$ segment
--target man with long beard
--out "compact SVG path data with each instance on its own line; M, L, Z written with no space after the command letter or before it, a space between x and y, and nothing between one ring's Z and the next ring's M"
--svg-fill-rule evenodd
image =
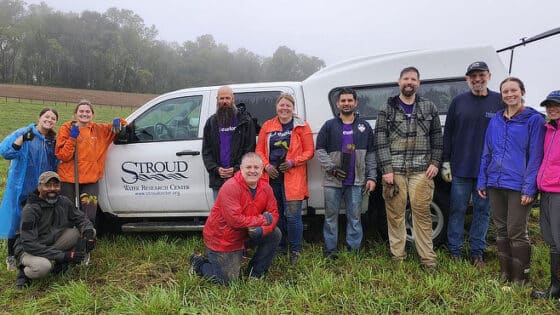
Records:
M228 86L223 86L218 89L217 98L217 108L216 113L207 119L204 129L202 150L203 160L206 168L209 173L209 185L213 190L215 200L219 190L225 181L233 176L235 172L239 170L241 158L245 153L254 151L256 143L256 134L254 125L250 116L245 111L238 111L234 103L235 99L232 89Z
M59 272L65 270L69 263L80 263L87 252L91 251L95 245L95 231L92 224L87 218L83 212L76 208L71 200L64 196L60 195L61 185L59 175L51 170L41 174L38 180L38 189L30 194L26 204L22 210L20 230L16 236L15 253L19 264L19 271L16 281L16 289L20 290L29 285L31 279L43 278L51 272ZM78 248L78 243L81 234L84 241L82 248Z
M398 82L400 94L389 98L385 107L380 110L376 123L374 136L377 159L382 172L383 195L385 200L387 214L388 230L391 252L394 260L401 261L406 258L406 238L405 215L408 194L412 210L413 232L417 251L421 259L422 266L428 270L434 270L436 266L436 255L433 249L432 236L432 226L430 208L434 190L434 183L433 179L437 174L441 160L443 143L441 127L437 108L432 102L416 95L420 83L418 70L413 67L407 67L401 71Z

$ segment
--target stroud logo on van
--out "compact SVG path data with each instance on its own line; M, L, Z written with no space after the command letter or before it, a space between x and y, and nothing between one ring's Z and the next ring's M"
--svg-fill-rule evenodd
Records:
M121 177L122 182L126 184L134 184L140 181L146 181L155 180L159 181L170 180L176 180L187 179L186 172L188 169L188 164L184 161L168 161L146 162L142 162L124 161L121 166L122 171L128 175Z

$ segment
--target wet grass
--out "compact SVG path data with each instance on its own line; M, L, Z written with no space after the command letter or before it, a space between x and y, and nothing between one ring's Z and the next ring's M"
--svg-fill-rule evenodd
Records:
M495 245L491 240L487 253L487 268L478 269L465 262L452 262L443 248L438 250L439 269L433 273L423 271L412 249L406 262L396 263L390 259L387 243L369 236L365 239L364 250L358 253L343 253L337 261L323 260L321 243L305 243L300 261L295 265L289 265L287 257L276 257L268 276L261 280L241 280L226 288L189 274L188 255L194 251L204 251L200 233L183 234L141 234L107 235L100 239L89 266L74 266L65 274L34 281L29 288L21 292L14 289L15 273L0 269L0 313L25 314L50 313L73 314L223 314L290 314L294 313L333 314L372 314L376 313L443 314L451 313L470 314L556 314L554 301L535 301L530 298L532 286L512 287L497 281L498 267ZM534 242L531 275L533 286L544 289L548 283L548 250L539 234L538 221L538 210L534 209L531 214L529 233ZM34 121L43 104L7 104L0 99L3 119L0 123L0 134L2 138L14 130ZM97 107L97 122L111 121L112 117L129 115L119 108ZM59 109L61 123L70 119L73 107L62 105ZM3 192L8 162L1 162L0 167L0 196ZM320 239L320 228L306 231L306 239ZM0 261L5 260L6 241L0 241ZM492 228L487 239L493 240Z

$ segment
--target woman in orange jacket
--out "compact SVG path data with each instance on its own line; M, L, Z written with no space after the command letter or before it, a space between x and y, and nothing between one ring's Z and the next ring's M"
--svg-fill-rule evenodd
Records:
M61 162L58 166L58 171L62 184L62 194L78 203L78 198L82 210L95 226L98 192L97 182L102 177L107 149L126 121L120 118L115 118L112 123L101 124L93 122L94 110L91 103L87 100L80 100L74 112L74 120L64 123L60 128L56 142L55 154ZM75 183L79 184L77 193L75 189ZM77 167L78 173L74 172Z
M302 207L303 200L308 198L307 173L306 163L314 156L314 146L312 132L308 123L294 114L295 102L293 96L286 94L281 94L276 101L277 116L265 122L260 131L256 151L262 158L266 173L262 176L268 179L273 189L278 206L278 210L280 217L278 225L282 232L282 239L279 250L280 253L287 253L288 241L290 248L290 262L295 263L298 259L301 252L303 236Z

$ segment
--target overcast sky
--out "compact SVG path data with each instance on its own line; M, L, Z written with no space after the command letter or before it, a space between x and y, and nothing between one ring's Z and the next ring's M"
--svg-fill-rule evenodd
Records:
M489 44L498 49L517 43L524 37L530 37L560 26L560 0L505 0L501 1L481 0L386 1L368 0L278 0L274 1L264 0L166 0L150 1L128 0L49 0L44 2L56 10L80 13L85 10L102 12L111 7L132 10L144 19L146 26L154 25L159 32L158 39L181 43L194 40L200 35L212 34L216 41L227 45L231 51L243 47L262 56L270 56L280 45L285 45L299 53L316 56L322 59L329 65L354 57L407 50L485 45ZM513 74L520 77L527 85L527 102L539 102L551 89L560 89L560 79L555 76L560 68L560 35L515 50ZM509 64L509 53L501 53L505 65ZM26 0L29 4L42 2Z

